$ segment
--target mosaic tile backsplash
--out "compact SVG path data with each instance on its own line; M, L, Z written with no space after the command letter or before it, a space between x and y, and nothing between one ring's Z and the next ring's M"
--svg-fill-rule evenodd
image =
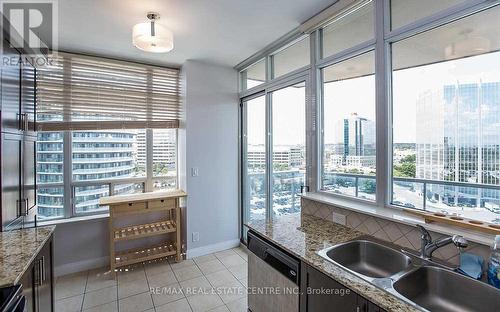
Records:
M301 208L303 214L313 215L326 220L333 221L333 212L346 216L346 225L354 229L382 240L397 244L399 246L412 249L416 251L420 250L421 238L420 231L415 227L400 223L344 209L307 199L302 198ZM452 243L435 251L432 257L435 257L455 265L459 265L459 253L457 248ZM486 264L490 254L490 250L488 246L469 242L469 246L465 251L477 254L483 257ZM435 232L431 232L433 239L438 239L444 235Z

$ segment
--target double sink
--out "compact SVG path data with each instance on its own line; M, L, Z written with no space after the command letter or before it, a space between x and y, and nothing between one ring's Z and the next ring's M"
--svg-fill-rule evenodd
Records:
M376 241L368 237L351 241L321 250L317 253L327 260L339 265L345 269L380 288L411 304L432 312L465 311L486 312L500 311L500 290L487 284L462 275L437 263L406 253L401 252L395 245Z

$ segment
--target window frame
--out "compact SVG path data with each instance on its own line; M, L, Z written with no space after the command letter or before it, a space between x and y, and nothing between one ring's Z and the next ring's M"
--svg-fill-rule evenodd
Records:
M392 114L392 78L391 45L396 42L444 25L495 6L500 5L500 1L482 0L472 0L457 4L397 28L391 30L391 23L390 0L374 0L374 38L329 56L322 58L322 28L329 24L329 20L320 23L307 34L300 33L300 28L286 35L265 49L236 66L238 71L265 57L267 66L266 82L254 88L240 92L240 118L245 117L241 104L245 98L266 90L272 86L280 85L284 86L284 82L301 72L308 72L309 81L306 85L306 133L307 175L306 179L310 192L320 193L334 200L346 202L358 203L372 207L389 208L401 211L403 207L392 204L392 169L393 163ZM376 128L376 180L377 186L375 202L350 196L321 191L323 143L323 96L322 92L323 84L321 73L323 68L367 52L375 50L375 84L376 108L375 112ZM272 54L283 49L297 41L300 36L308 35L310 39L310 50L311 64L302 68L272 80ZM344 9L340 8L339 14L344 14L346 9L356 5L355 1ZM240 164L244 164L244 152L240 148ZM243 199L240 193L240 211L244 214ZM243 166L240 166L240 184L244 183L242 174ZM243 135L244 129L240 129L240 135ZM330 21L337 17L332 15ZM241 226L243 234L245 228Z
M92 180L82 181L74 180L72 171L73 167L72 160L73 147L72 140L72 131L61 131L63 134L63 181L52 183L37 183L37 188L63 187L63 215L51 218L41 220L50 222L50 221L70 218L100 215L110 213L106 210L99 210L87 212L77 212L75 200L76 187L80 187L100 185L107 185L108 187L110 196L115 195L114 186L127 183L143 183L143 192L148 192L153 191L153 181L166 180L170 178L166 176L153 176L153 129L145 129L146 133L146 174L142 177L119 178L115 179ZM176 143L176 184L179 185L179 176L178 135L178 129L171 129L175 131Z

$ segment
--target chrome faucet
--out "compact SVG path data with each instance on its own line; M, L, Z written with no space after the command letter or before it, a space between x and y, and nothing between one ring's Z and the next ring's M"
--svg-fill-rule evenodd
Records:
M417 229L418 228L422 234L421 239L421 252L420 256L425 259L431 259L433 252L439 248L443 247L451 243L452 243L458 248L466 248L468 245L468 241L463 237L459 235L455 235L450 237L445 237L435 241L433 241L431 236L429 232L421 225L417 225Z

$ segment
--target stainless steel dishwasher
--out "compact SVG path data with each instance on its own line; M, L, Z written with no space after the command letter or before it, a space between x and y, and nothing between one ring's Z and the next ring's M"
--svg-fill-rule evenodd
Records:
M252 312L295 312L299 310L299 283L300 261L261 238L250 230L247 237L248 247L250 251L248 258L248 309Z

